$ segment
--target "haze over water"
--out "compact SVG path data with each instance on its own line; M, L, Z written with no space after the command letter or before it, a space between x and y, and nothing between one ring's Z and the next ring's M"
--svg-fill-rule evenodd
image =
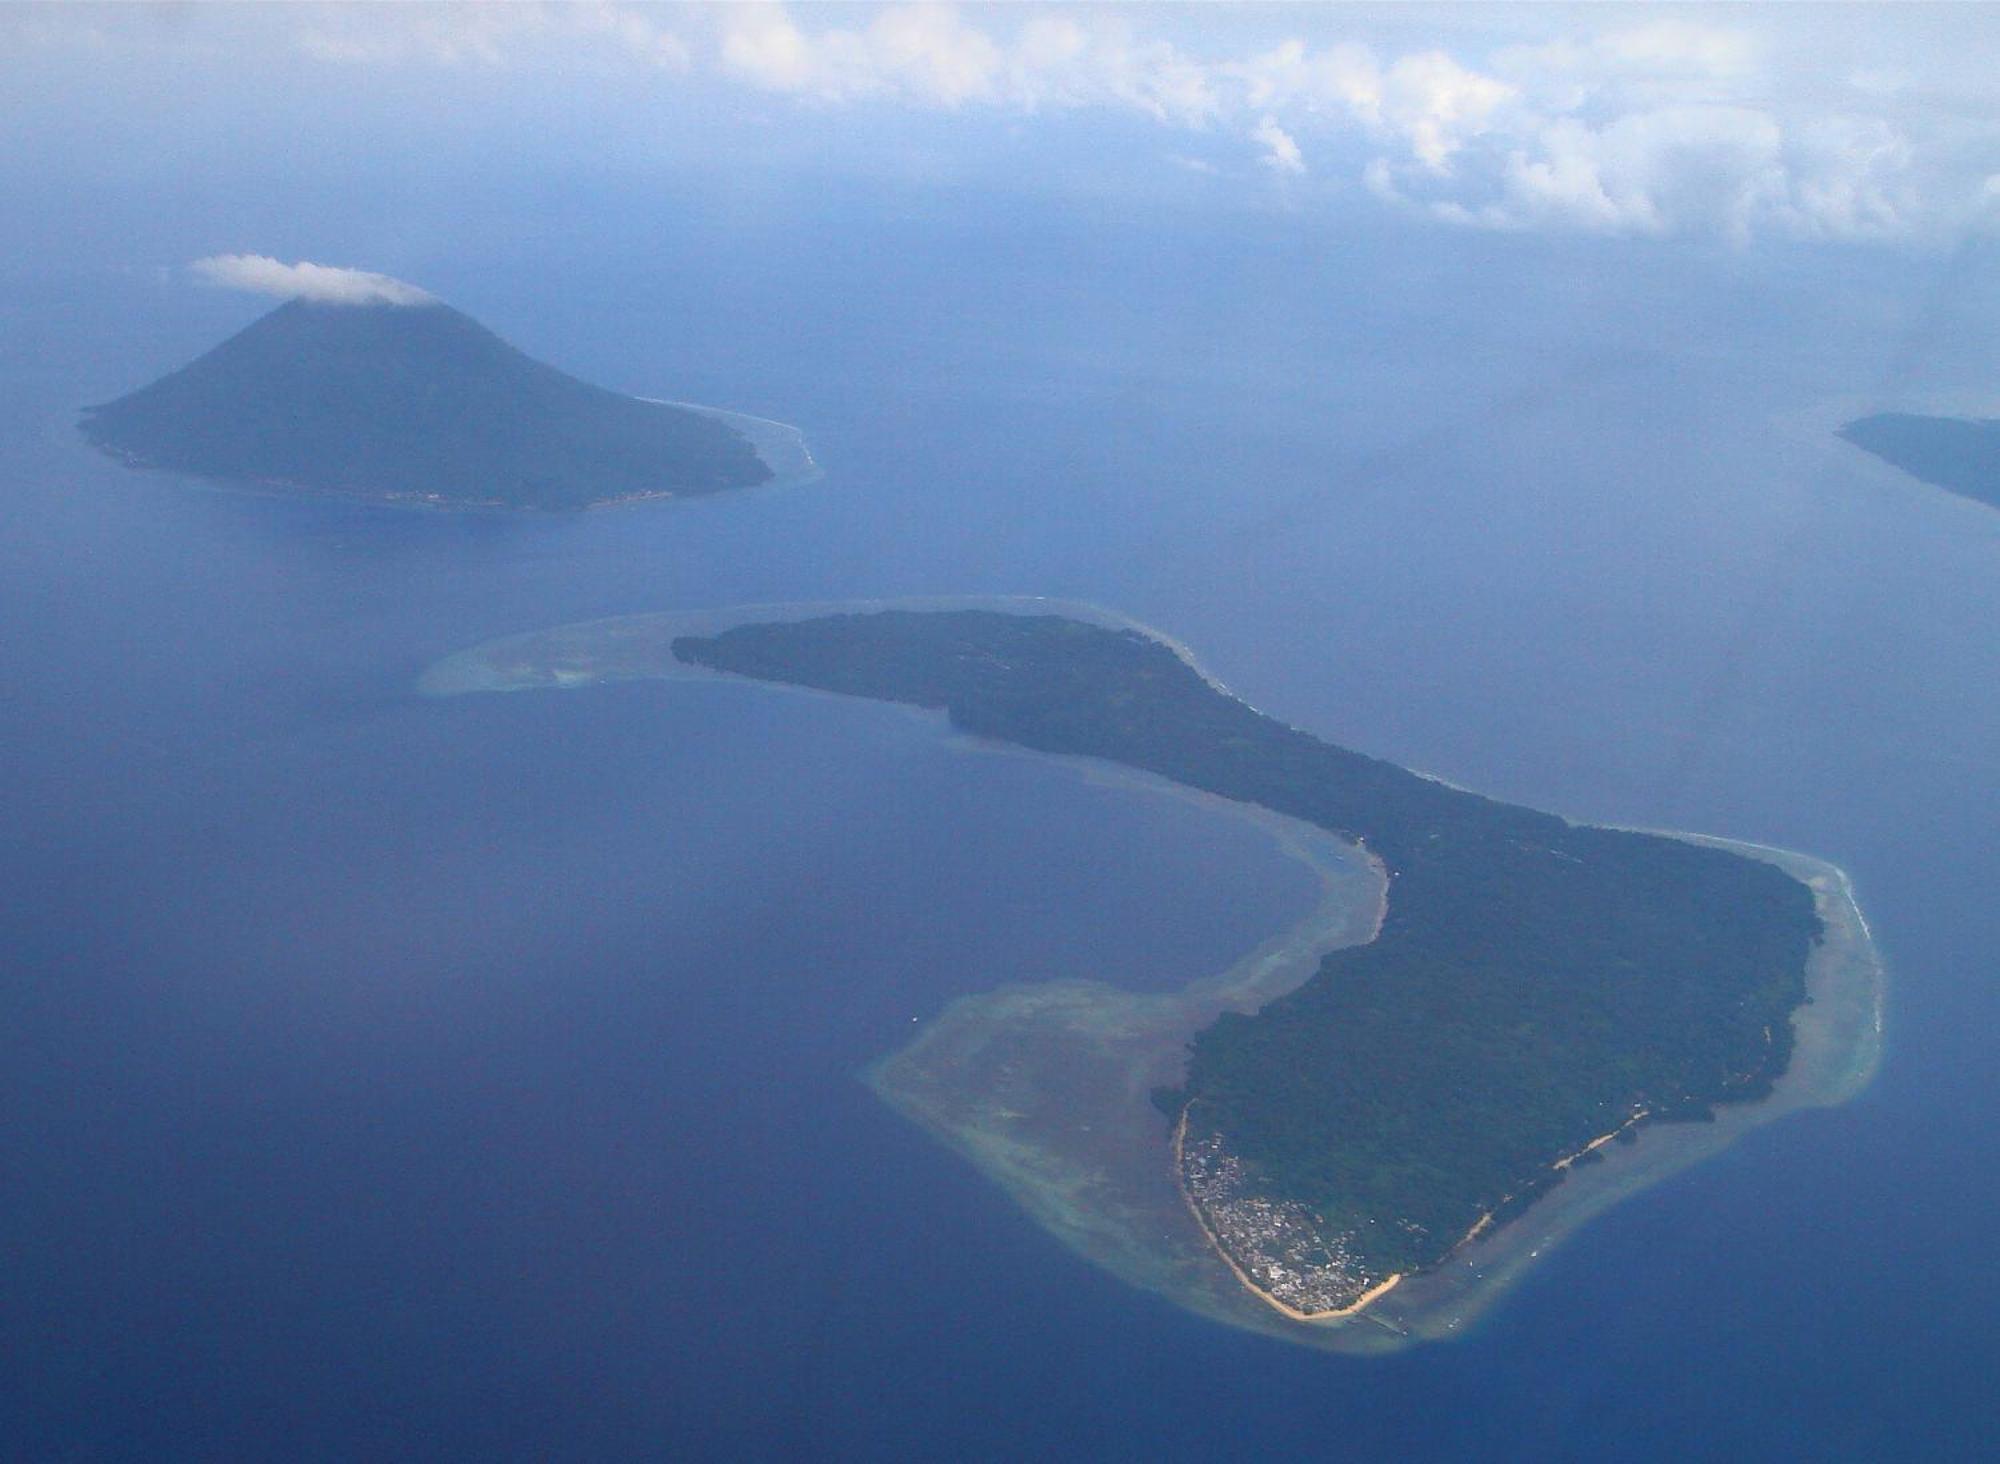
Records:
M1394 219L987 196L941 181L766 187L718 176L493 179L452 160L420 191L312 187L240 202L245 237L405 273L533 354L594 382L798 423L827 473L815 486L553 520L463 519L254 500L124 472L73 439L72 414L184 362L261 308L146 272L217 248L209 223L139 202L58 259L59 189L0 272L0 682L7 690L0 853L0 1083L2 1435L21 1457L1252 1457L1349 1447L1421 1458L1968 1457L1991 1445L1989 1218L2000 1202L1993 1110L2000 747L2000 516L1902 480L1815 426L1827 402L1885 389L1972 392L1993 381L1993 250L1923 261L1834 247L1769 250L1459 233ZM965 756L923 720L876 707L701 684L419 701L410 682L433 658L492 636L600 615L738 602L1030 592L1103 602L1173 633L1252 703L1343 744L1572 817L1718 833L1805 849L1847 867L1891 966L1887 1060L1860 1101L1777 1124L1587 1227L1466 1342L1380 1362L1326 1357L1204 1323L1092 1271L852 1078L955 996L1012 980L1083 976L1164 988L1227 964L1310 897L1306 876L1235 822L1017 758Z

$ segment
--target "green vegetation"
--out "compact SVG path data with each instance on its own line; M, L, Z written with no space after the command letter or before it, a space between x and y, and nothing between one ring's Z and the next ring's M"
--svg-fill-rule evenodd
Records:
M1642 1113L1698 1118L1716 1103L1761 1097L1788 1064L1807 955L1820 930L1809 889L1769 864L1666 837L1585 826L1448 787L1284 726L1216 689L1158 641L1061 617L958 611L873 613L743 627L673 643L680 659L747 676L944 709L958 728L1040 750L1104 758L1308 821L1367 844L1391 875L1387 918L1375 942L1330 953L1311 981L1252 1016L1226 1015L1194 1040L1184 1089L1155 1095L1170 1114L1186 1109L1191 1135L1219 1134L1269 1194L1302 1202L1344 1232L1380 1272L1416 1270L1439 1262L1486 1213L1505 1219L1563 1175L1554 1165Z
M1849 423L1839 430L1842 437L1925 482L1994 507L2000 507L2000 421L1893 414L1878 414Z
M728 426L700 413L644 401L586 384L523 354L449 306L330 305L294 301L278 308L183 369L115 402L87 410L80 429L93 443L128 462L221 481L307 492L463 506L569 509L641 495L705 493L762 482L771 474L750 444Z

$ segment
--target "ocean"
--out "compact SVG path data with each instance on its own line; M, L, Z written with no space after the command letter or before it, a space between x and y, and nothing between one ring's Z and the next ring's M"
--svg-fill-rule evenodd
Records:
M1971 390L1992 370L1990 256L1957 261L1958 309L1938 310L1943 261L1500 238L1274 214L1145 216L909 186L739 206L713 181L582 213L559 240L524 229L455 235L442 200L407 273L534 355L612 387L764 414L802 427L826 475L808 487L557 518L457 517L256 499L121 470L74 439L74 409L151 380L252 318L256 305L120 262L178 258L180 223L88 245L62 269L9 265L0 338L0 750L0 1174L0 1438L17 1458L1226 1458L1383 1452L1414 1458L1973 1457L1997 1443L1986 1378L2000 1283L1983 1241L2000 1185L1990 1129L2000 916L2000 516L1922 488L1829 438L1839 402ZM1848 868L1890 965L1886 1061L1857 1102L1777 1123L1575 1235L1468 1340L1379 1361L1332 1357L1210 1324L1093 1271L855 1078L958 994L1069 976L1166 989L1218 968L1304 908L1312 884L1256 830L1198 807L1018 757L972 756L922 717L744 686L639 684L560 695L418 699L413 678L435 658L490 637L599 615L756 602L961 593L1073 596L1158 624L1256 705L1348 746L1574 817L1695 830L1805 849ZM322 251L353 256L377 218Z

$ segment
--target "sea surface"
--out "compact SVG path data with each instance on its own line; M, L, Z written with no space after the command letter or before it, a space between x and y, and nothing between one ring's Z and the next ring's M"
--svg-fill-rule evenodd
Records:
M714 180L582 200L559 230L533 228L548 200L482 198L479 229L459 229L445 189L417 222L330 199L293 220L311 254L412 276L533 354L612 387L768 415L803 428L826 475L807 487L558 518L461 517L262 500L122 470L73 438L74 410L144 383L251 320L258 307L157 269L211 248L184 216L134 220L53 263L10 261L0 281L0 1452L19 1459L712 1458L1947 1458L1991 1454L2000 1102L2000 515L1923 488L1818 431L1828 401L1971 391L1994 379L1994 259L1671 251L1642 243L1532 241L1261 213L1135 217L915 186L747 200ZM1218 969L1303 908L1312 884L1255 829L1190 804L963 747L920 716L743 686L638 684L559 695L418 699L411 682L435 658L490 637L599 615L756 602L956 593L1074 596L1161 626L1255 704L1343 744L1570 816L1727 835L1808 850L1848 868L1891 967L1886 1061L1858 1102L1778 1123L1586 1228L1467 1341L1379 1361L1332 1357L1208 1323L1095 1272L855 1079L958 994L1071 976L1163 989Z

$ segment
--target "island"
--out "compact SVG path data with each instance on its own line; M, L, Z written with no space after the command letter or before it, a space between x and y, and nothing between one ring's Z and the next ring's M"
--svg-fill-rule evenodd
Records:
M727 617L639 616L496 641L433 667L423 689L438 695L713 673L939 711L978 747L1015 747L1241 811L1319 874L1322 899L1307 917L1230 968L1175 995L1122 993L1092 982L1023 986L960 1001L868 1075L879 1094L980 1165L1053 1232L1121 1275L1217 1318L1358 1351L1454 1334L1565 1231L1629 1193L1793 1107L1842 1101L1868 1079L1879 1043L1881 965L1840 871L1787 851L1583 824L1489 799L1319 739L1250 708L1165 637L1089 608L936 603L915 607L769 609Z
M458 310L425 296L417 303L288 301L178 371L113 402L86 409L79 428L88 441L127 464L272 492L434 507L566 511L611 503L704 494L809 477L812 464L796 431L760 419L629 396L582 382L521 352Z
M2000 508L2000 420L1896 413L1878 413L1848 422L1838 430L1841 437L1921 481L1991 507Z

